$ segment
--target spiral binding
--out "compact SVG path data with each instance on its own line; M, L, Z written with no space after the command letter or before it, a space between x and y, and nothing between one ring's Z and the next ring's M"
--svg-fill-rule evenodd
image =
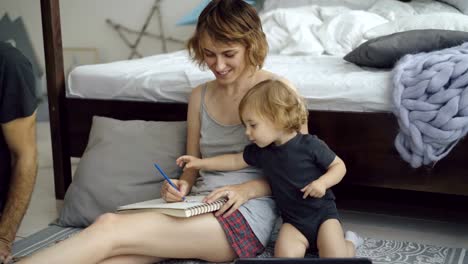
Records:
M196 206L193 207L188 210L189 212L189 217L198 215L202 214L219 210L226 202L228 200L224 199L220 199L212 203L208 203Z

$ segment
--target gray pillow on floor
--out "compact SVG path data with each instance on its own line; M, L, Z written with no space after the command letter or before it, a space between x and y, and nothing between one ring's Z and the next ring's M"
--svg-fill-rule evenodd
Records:
M447 48L460 45L468 40L468 32L460 31L426 29L424 30L416 30L406 31L384 36L369 40L358 47L346 55L344 59L357 65L378 68L392 68L396 62L406 54L413 54L421 52L428 52Z
M117 206L160 197L160 189L164 179L153 166L154 162L158 163L170 178L177 178L181 173L175 162L176 158L185 153L186 131L186 122L157 122L133 120L129 121L124 121L103 117L94 116L87 147L78 165L72 182L66 193L63 208L56 223L62 226L84 227L89 225L102 213L115 211Z

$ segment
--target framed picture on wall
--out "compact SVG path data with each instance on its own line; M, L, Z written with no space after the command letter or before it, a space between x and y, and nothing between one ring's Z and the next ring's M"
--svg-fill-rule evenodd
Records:
M69 73L76 67L82 65L96 64L99 63L99 54L97 48L89 47L64 47L63 52L64 70L65 78L68 78Z

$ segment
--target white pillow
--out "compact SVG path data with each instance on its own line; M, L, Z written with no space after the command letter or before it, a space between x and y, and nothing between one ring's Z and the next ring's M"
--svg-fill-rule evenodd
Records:
M349 8L344 6L327 6L323 7L319 7L318 9L318 13L321 20L325 22L335 17L340 14L350 12L352 9Z
M409 4L398 1L392 0L378 0L368 11L379 15L391 21L404 17L416 15L416 11Z
M268 12L260 16L265 34L269 45L269 51L273 54L296 55L302 54L317 55L322 54L324 50L320 42L313 34L313 28L323 23L318 17L317 6L309 6L311 7L291 8L282 8Z
M419 15L412 17L406 17L395 21L389 22L371 29L371 30L365 32L364 37L367 39L371 39L382 36L405 31L423 29L438 29L445 30L468 31L468 16L460 14L450 13L441 13L437 14L436 13L430 14Z
M286 41L289 35L287 31L275 21L273 17L269 17L265 19L262 19L262 26L266 36L267 41L269 48L269 53L275 54L279 54L282 48L286 45Z
M313 28L309 26L304 25L295 29L295 33L290 35L286 44L283 48L278 54L285 55L320 55L324 53L324 48L321 44L319 40L317 39L313 33Z
M379 15L363 11L351 11L346 13L340 14L325 22L318 30L317 35L322 43L327 54L340 56L348 53L365 41L363 37L364 32L378 25L388 22L389 21Z
M366 10L375 3L376 0L264 0L263 9L262 7L262 12L267 12L275 9L282 8L287 8L305 6L309 5L330 6L345 6L351 9Z

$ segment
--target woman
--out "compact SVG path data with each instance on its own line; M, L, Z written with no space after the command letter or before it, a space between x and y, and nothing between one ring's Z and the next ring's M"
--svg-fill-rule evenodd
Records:
M269 186L258 170L250 167L236 172L200 172L193 170L186 170L178 180L174 180L179 192L165 183L161 191L161 196L168 201L179 201L187 194L207 194L208 203L223 196L228 196L228 202L215 214L206 214L189 218L176 218L152 212L120 215L106 214L98 218L92 225L73 237L24 260L24 263L151 263L168 258L195 258L215 262L227 262L239 257L253 257L262 252L268 241L278 212L273 201L269 196L271 191ZM267 45L260 21L255 9L241 0L215 0L210 2L200 15L194 36L189 40L188 47L191 56L199 65L208 67L215 74L215 80L197 87L192 92L189 101L187 122L188 126L187 143L187 154L195 156L208 157L225 153L240 152L249 142L239 118L238 107L240 100L249 89L259 82L276 77L272 73L261 70L267 51Z

